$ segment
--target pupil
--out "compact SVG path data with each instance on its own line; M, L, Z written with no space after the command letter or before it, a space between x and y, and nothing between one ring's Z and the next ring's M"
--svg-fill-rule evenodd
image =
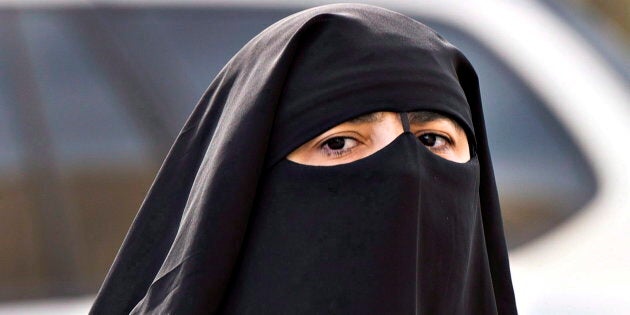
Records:
M419 137L419 139L424 145L429 146L434 146L436 142L436 136L432 134L424 134Z
M345 145L345 139L340 137L336 138L334 138L329 140L328 143L329 148L333 150L337 150L342 149Z

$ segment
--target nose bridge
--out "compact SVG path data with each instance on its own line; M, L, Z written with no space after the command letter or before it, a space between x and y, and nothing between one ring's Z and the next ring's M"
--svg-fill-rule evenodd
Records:
M381 144L383 147L387 145L399 137L404 133L409 133L411 129L410 124L409 116L408 112L396 112L393 111L389 112L382 112L387 114L386 118L382 120L383 123L379 127L378 133L387 140Z

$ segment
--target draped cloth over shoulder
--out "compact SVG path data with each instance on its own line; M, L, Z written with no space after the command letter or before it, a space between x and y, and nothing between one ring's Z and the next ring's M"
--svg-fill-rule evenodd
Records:
M219 73L196 106L166 158L96 298L91 314L368 314L516 314L516 310L495 182L487 143L477 78L473 68L461 52L425 25L397 13L372 6L350 4L322 6L297 13L270 26L241 49ZM466 130L475 146L475 155L468 163L460 164L443 160L424 149L411 134L405 133L380 152L350 164L331 167L311 167L292 163L284 157L297 147L326 130L353 117L377 111L407 112L420 110L435 111L453 118Z

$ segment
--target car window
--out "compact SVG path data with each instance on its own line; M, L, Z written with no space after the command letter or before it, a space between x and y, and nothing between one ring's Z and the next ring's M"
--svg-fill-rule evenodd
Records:
M17 67L12 63L19 51L15 49L8 49L16 40L13 34L13 21L11 13L0 11L0 47L4 48L0 50L0 149L0 176L10 173L14 173L18 171L19 167L19 140L18 135L19 131L18 119L15 106L17 97L13 90L17 83L11 79L11 73L17 71Z
M128 103L120 95L120 91L115 90L105 72L86 45L71 15L67 14L51 14L44 11L21 14L20 25L27 46L34 77L38 90L33 92L38 94L47 122L56 157L59 163L74 165L87 161L107 159L135 159L148 158L144 154L148 151L146 140L137 124L133 122L126 107L140 106Z
M99 12L97 20L111 32L116 34L118 44L134 61L137 68L144 73L152 86L152 91L158 91L169 113L172 128L179 129L213 78L239 49L266 27L295 11L272 10L225 9L156 9L150 10L108 11Z

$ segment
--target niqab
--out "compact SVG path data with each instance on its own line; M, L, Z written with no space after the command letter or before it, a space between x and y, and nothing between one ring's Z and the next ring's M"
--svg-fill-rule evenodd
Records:
M289 16L266 29L236 54L213 81L184 126L160 170L92 307L91 314L159 313L164 314L515 314L516 310L494 177L487 143L476 72L461 52L425 25L397 13L372 6L350 4L317 7ZM408 130L375 154L351 163L326 167L300 165L285 158L292 150L326 130L353 117L377 111L435 111L455 119L468 134L475 151L469 163L451 162L429 152Z

